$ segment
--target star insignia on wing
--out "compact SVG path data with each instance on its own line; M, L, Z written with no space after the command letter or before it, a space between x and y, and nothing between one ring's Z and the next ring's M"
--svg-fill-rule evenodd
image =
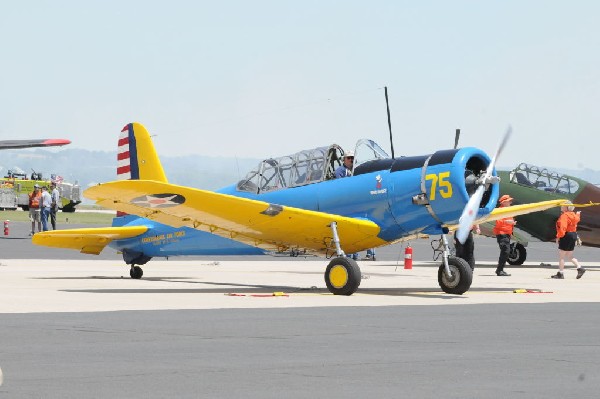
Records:
M185 198L178 194L164 193L160 194L146 195L135 198L131 201L133 205L134 204L142 207L151 208L160 208L171 207L183 204L185 202Z

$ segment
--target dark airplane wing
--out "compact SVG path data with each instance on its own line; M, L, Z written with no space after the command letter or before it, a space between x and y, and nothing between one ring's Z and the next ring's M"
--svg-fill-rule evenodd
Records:
M71 143L71 141L66 139L35 139L31 140L0 140L0 149L15 149L37 147L60 146L66 145Z

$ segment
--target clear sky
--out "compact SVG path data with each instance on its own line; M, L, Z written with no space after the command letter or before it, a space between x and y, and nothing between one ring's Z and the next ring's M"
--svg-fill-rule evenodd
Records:
M140 121L153 133L160 155L192 154L264 158L335 143L349 148L360 138L371 138L390 149L383 86L388 86L396 155L418 155L453 146L455 128L462 129L461 146L476 146L493 153L502 133L510 123L514 134L498 164L510 167L522 161L545 166L600 169L600 1L505 0L381 1L318 0L178 1L37 1L3 1L0 10L0 139L60 137L72 139L72 147L94 150L115 150L119 131L127 122Z

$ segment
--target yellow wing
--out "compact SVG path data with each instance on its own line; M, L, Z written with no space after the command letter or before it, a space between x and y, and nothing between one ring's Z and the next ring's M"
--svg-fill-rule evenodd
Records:
M546 210L555 207L563 205L568 200L562 199L557 200L552 200L533 203L523 204L506 207L500 207L496 208L489 214L480 218L475 220L473 224L482 224L482 223L495 221L499 219L527 214ZM458 229L458 224L450 225L447 227L452 231Z
M475 221L475 223L483 223L509 217L513 217L534 212L543 211L555 207L563 205L568 200L562 199L557 200L552 200L533 203L516 205L507 207L500 207L496 208L489 214Z
M153 181L139 180L127 180L100 184L86 190L84 195L104 207L121 211L147 218L174 227L191 227L268 250L285 251L293 248L318 253L331 255L335 249L330 223L336 221L342 249L349 253L388 244L377 236L380 230L379 226L372 221L345 217L338 215L306 210L197 189Z
M130 227L83 228L79 229L61 230L47 231L38 233L33 236L32 242L37 245L79 250L81 253L92 254L99 254L111 241L121 239L131 238L144 233L149 229L145 226L132 226Z

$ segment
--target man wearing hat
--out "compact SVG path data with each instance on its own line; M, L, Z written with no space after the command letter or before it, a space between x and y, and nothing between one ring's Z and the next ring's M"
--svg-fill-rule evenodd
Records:
M41 194L40 187L36 182L33 192L29 194L29 217L31 221L31 231L30 236L33 236L35 233L35 224L37 221L38 228L38 232L42 230L40 209L41 199Z
M336 169L335 174L335 178L340 178L352 176L353 171L354 153L351 151L349 151L344 154L343 159L343 164Z
M503 270L510 254L510 239L513 233L514 226L516 222L513 217L509 217L497 220L493 231L496 236L500 250L500 254L496 271L497 276L511 276ZM508 195L503 195L499 200L499 207L507 207L512 205L513 198Z

